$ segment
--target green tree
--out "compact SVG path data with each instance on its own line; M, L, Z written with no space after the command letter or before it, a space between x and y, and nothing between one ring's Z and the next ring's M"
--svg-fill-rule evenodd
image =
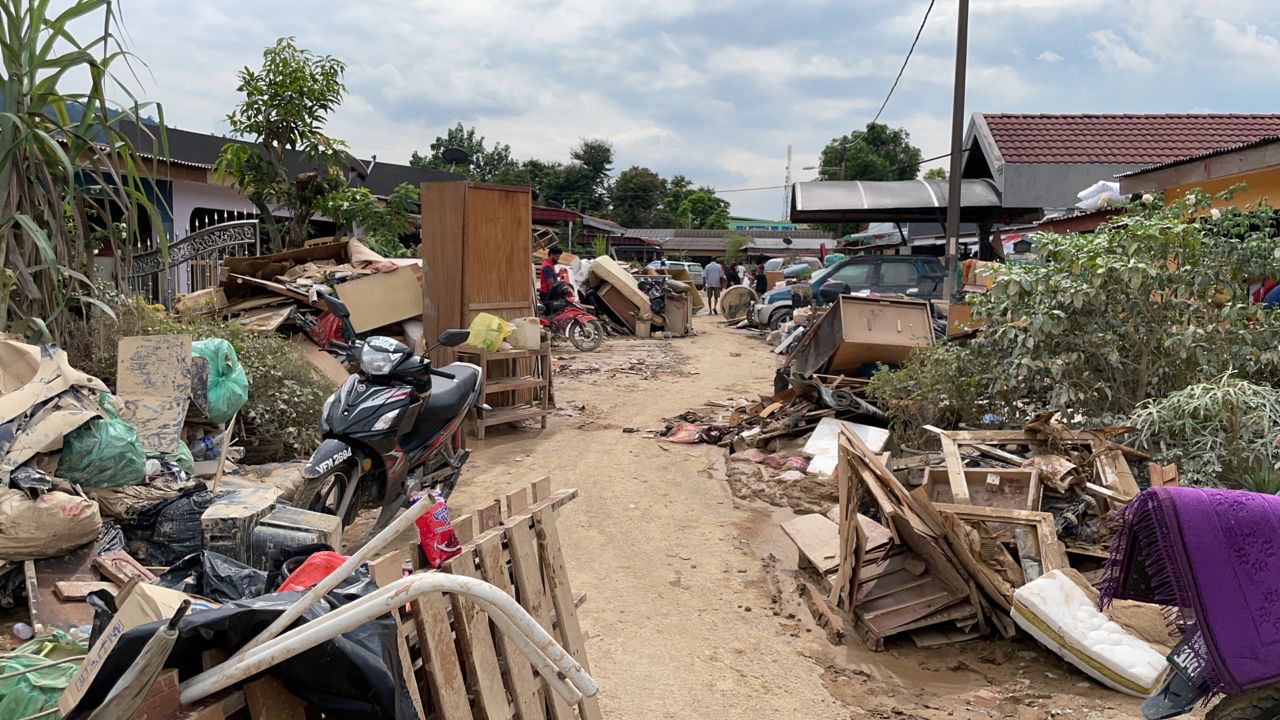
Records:
M410 166L463 173L472 181L489 182L500 181L500 176L511 173L519 164L512 158L510 145L497 142L488 147L485 136L479 135L475 127L466 127L460 122L430 144L430 152L426 156L414 151L410 160ZM469 154L469 163L464 167L454 167L441 156L444 150L452 147L462 149Z
M680 207L680 217L685 220L685 227L696 229L727 229L730 206L729 202L716 196L713 189L705 186L693 192L685 198Z
M926 180L946 180L949 175L947 169L940 167L934 167L925 171L922 178Z
M572 163L555 167L554 173L543 179L542 194L548 199L567 207L591 214L606 214L609 208L609 173L612 169L613 159L612 145L608 141L596 139L584 139L570 152Z
M747 261L747 254L746 250L754 241L748 236L735 233L728 235L725 239L725 250L724 259L725 263L743 263Z
M5 83L0 88L0 297L0 328L41 340L60 340L72 313L90 313L93 306L114 315L99 298L94 278L93 249L104 242L112 245L117 264L116 280L122 290L133 243L142 237L144 217L158 233L162 223L151 200L152 183L129 135L121 130L123 120L137 125L143 110L156 105L113 105L110 96L134 98L130 89L117 78L116 69L132 60L119 44L117 17L109 0L75 0L58 4L55 12L46 1L0 0L0 49ZM103 28L101 34L73 35L73 26ZM164 133L158 130L157 148L164 149Z
M338 224L338 235L352 235L359 231L363 240L370 248L386 257L409 257L414 253L401 242L401 238L414 231L420 209L420 187L403 182L384 200L379 200L365 187L348 187L330 194L321 200L316 209Z
M307 238L309 221L322 197L345 186L345 172L351 161L344 143L325 134L323 128L327 116L340 105L346 88L341 80L346 64L331 56L319 56L297 46L293 37L285 37L264 51L261 70L246 67L240 70L238 91L244 96L240 104L226 119L233 135L252 140L257 147L232 142L225 145L217 162L217 171L233 180L241 193L255 205L273 247L301 247ZM294 174L286 165L286 151L299 151L312 169ZM291 217L283 221L272 215L275 208L286 209Z
M868 123L865 129L832 139L821 153L820 177L824 180L909 180L917 177L922 157L921 151L911 144L909 133L902 128L892 128L880 123Z
M654 222L658 217L667 191L666 184L657 174L648 168L633 166L619 174L610 191L612 219L627 228L640 228L655 227Z

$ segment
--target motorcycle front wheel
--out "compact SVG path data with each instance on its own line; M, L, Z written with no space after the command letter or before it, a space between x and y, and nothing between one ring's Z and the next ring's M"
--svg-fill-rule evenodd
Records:
M604 332L603 327L599 320L593 320L586 322L575 320L567 330L568 339L579 351L588 352L597 350L602 344L604 340Z
M337 515L338 510L350 484L359 480L351 465L341 465L328 474L310 481L299 491L295 505L307 510L332 515ZM355 520L359 510L358 491L347 508L341 519L343 527L351 525Z

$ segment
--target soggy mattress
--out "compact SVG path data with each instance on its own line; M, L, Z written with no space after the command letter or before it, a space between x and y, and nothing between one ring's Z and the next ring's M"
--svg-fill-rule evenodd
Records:
M1017 625L1061 657L1097 681L1115 690L1143 698L1159 687L1168 666L1163 654L1147 642L1134 636L1097 609L1092 599L1068 575L1054 570L1015 591L1012 616Z

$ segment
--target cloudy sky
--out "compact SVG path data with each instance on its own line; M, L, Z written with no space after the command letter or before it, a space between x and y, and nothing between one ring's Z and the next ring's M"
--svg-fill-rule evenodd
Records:
M258 66L261 50L282 35L295 35L302 46L346 60L348 97L328 128L361 155L402 163L458 120L512 146L515 156L563 160L580 137L607 137L616 147L616 172L632 165L645 165L664 175L680 173L723 190L782 185L787 145L793 145L795 179L809 179L820 148L832 137L866 125L883 101L928 3L924 0L217 0L119 0L131 48L148 66L142 89L147 98L162 102L169 125L200 131L225 132L224 115L237 103L236 72L246 64ZM1280 76L1280 5L1268 0L972 0L968 112L1274 112ZM956 0L938 0L918 48L881 121L906 128L927 158L947 152ZM777 218L783 209L782 189L726 193L738 214Z

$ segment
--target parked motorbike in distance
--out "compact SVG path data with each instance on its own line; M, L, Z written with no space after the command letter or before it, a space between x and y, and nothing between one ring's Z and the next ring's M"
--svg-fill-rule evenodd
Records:
M447 498L452 492L468 456L462 422L473 407L481 414L488 408L479 404L483 370L470 363L454 363L436 370L427 358L414 356L412 349L392 338L376 336L348 343L331 342L331 349L358 368L324 403L320 418L323 439L303 470L304 483L293 503L299 507L340 517L344 527L351 524L362 507L382 506L371 533L384 528L415 493L435 489ZM469 330L447 330L440 335L437 346L455 347L467 341ZM346 321L350 313L341 301L327 294L322 296L330 312Z
M588 308L577 301L572 286L563 282L557 282L548 292L543 304L539 306L539 319L542 326L557 335L567 338L578 350L586 352L594 351L602 345L605 336L603 324L591 312Z

